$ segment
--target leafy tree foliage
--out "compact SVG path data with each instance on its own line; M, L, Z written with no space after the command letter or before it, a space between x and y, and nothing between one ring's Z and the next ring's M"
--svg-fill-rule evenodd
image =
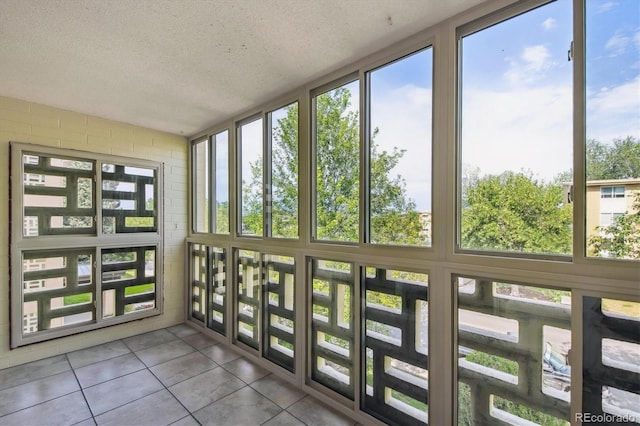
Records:
M593 249L595 255L599 256L606 255L608 257L623 259L640 259L640 192L636 192L632 210L619 217L616 217L611 225L607 226L600 226L595 229L600 234L591 236L588 241L589 246Z
M272 171L271 175L273 192L272 193L272 235L287 238L298 238L298 108L296 103L286 109L287 115L278 121L278 127L274 129L272 151Z
M345 88L338 88L316 97L316 181L316 204L317 238L323 240L358 241L359 236L359 121L357 112L349 110L351 93Z
M463 178L464 192L461 236L464 247L478 249L541 253L553 253L562 254L571 252L572 238L571 228L572 220L572 211L570 206L562 204L562 188L557 185L539 182L529 174L510 172L506 172L500 175L489 175L481 177L474 173Z
M587 181L594 180L640 178L640 139L629 136L623 139L615 139L612 145L607 145L595 140L588 140L586 148L586 169Z
M316 108L317 115L316 132L317 137L316 162L316 202L317 238L322 240L345 241L359 241L359 126L358 113L350 110L351 94L346 88L338 88L317 97ZM390 173L405 152L394 148L392 152L380 151L374 142L370 159L371 177L371 218L376 243L417 244L419 240L420 223L414 202L408 198L404 181L401 176L390 177ZM273 135L272 158L272 235L296 238L298 231L297 217L298 213L298 114L296 105L287 108L287 115L279 120ZM243 182L244 198L243 208L244 226L249 229L254 229L258 235L262 235L262 160L252 163L252 182Z

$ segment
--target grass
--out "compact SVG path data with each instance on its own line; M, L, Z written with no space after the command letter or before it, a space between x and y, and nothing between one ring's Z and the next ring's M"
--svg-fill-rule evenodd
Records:
M627 316L635 318L640 318L640 303L628 301L615 300L611 299L602 299L602 307L603 311L617 314L621 314Z
M74 305L78 304L87 303L91 302L91 293L83 293L81 294L77 294L69 296L65 296L63 300L64 306Z
M135 286L127 287L125 289L125 296L130 296L143 293L150 292L154 290L155 285L154 283L150 283L148 284L144 284Z

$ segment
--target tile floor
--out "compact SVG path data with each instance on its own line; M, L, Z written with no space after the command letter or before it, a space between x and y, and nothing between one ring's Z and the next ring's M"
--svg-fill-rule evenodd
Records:
M177 425L228 425L233 426L256 425L325 425L330 426L353 425L354 421L336 412L260 367L188 326L183 324L22 365L0 371L0 425L38 426L43 425Z

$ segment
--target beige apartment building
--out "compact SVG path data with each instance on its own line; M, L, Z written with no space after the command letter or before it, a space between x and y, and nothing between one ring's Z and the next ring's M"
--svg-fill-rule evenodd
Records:
M615 218L634 211L634 202L637 195L640 191L640 178L632 178L628 179L598 180L587 181L586 194L586 223L587 241L591 236L599 234L598 227L606 227L610 225L614 222Z

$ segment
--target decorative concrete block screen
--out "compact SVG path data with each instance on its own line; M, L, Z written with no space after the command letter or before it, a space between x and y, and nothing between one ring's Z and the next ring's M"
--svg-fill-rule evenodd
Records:
M199 244L189 243L189 248L191 269L190 273L191 309L191 317L222 335L226 335L226 290L227 286L226 265L226 249Z
M313 380L351 399L354 399L354 303L353 292L355 284L355 266L351 263L317 259L311 259L312 291L311 352L311 376Z
M362 366L366 368L362 373L365 384L362 405L364 410L389 424L427 424L428 378L428 359L427 352L428 330L428 276L423 274L367 267L364 280L365 301L364 308L364 349Z
M266 295L263 300L264 311L263 332L264 336L263 347L264 356L289 371L294 372L295 323L295 265L294 258L286 256L268 255L263 255L263 265L265 273L265 289Z
M458 277L453 281L458 290L458 417L459 424L527 424L532 421L539 424L563 424L570 420L570 368L568 355L571 348L571 317L570 292L561 290L502 282L497 280L472 277Z
M640 304L635 302L607 299L596 297L583 297L583 304L583 411L596 419L601 419L603 424L614 424L618 421L625 424L640 424Z
M157 267L162 251L161 216L162 164L154 162L25 144L11 143L11 285L12 290L11 343L13 347L63 336L160 313L162 309L162 268Z

